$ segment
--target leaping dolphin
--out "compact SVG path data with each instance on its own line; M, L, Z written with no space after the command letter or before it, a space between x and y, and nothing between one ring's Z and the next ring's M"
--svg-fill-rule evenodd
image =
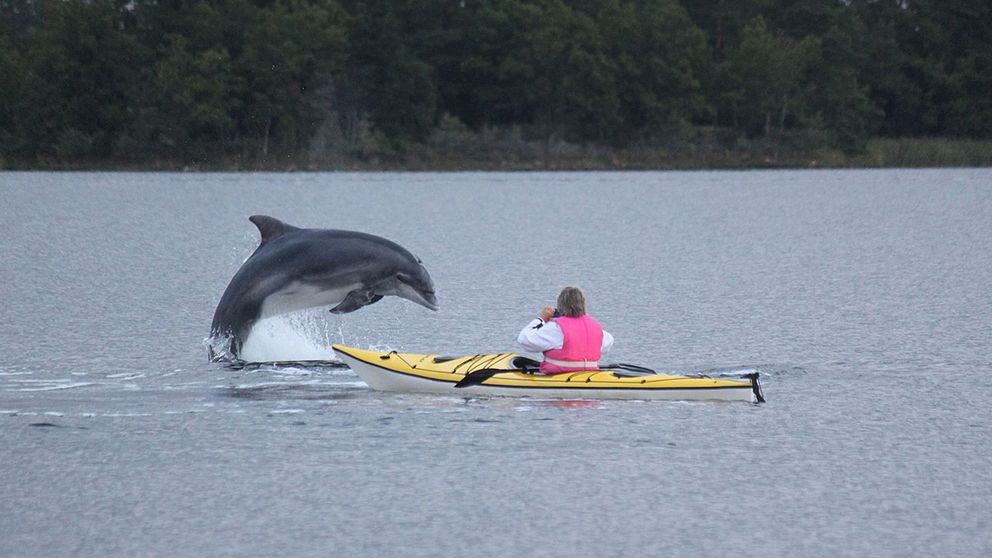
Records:
M222 360L228 357L236 358L253 325L260 319L317 306L335 305L330 311L336 314L352 312L390 295L402 297L434 310L438 309L433 282L419 258L394 242L371 234L340 230L296 228L269 216L255 215L248 219L257 226L261 235L261 243L232 278L216 308L211 327L211 339L230 338L229 355L215 355L211 348L210 360Z

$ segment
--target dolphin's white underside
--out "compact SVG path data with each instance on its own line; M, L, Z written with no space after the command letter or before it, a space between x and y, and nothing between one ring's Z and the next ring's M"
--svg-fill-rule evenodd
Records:
M323 289L316 285L294 281L266 297L261 306L260 319L263 319L279 315L315 307L336 305L343 301L351 291L363 287L358 283L344 285L329 289Z

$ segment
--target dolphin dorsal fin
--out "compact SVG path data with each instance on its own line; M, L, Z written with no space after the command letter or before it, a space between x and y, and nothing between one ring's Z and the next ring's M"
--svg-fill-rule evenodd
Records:
M260 245L263 245L272 240L287 233L299 230L298 228L287 224L275 218L263 215L253 215L248 219L256 225L259 230L261 237Z

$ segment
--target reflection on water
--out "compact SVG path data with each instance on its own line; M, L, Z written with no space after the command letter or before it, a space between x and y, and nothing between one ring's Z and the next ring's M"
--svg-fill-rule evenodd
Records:
M558 400L556 401L547 401L542 403L549 406L559 408L596 408L600 405L597 401L589 400Z
M356 382L346 388L341 384L328 385L324 384L284 384L232 386L219 390L223 396L239 399L254 400L322 400L343 399L358 396L363 396L367 391L360 382Z

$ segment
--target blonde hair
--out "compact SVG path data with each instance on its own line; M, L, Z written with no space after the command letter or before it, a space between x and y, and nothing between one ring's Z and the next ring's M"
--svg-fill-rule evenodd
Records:
M559 311L563 316L572 317L580 317L586 313L586 305L585 298L581 290L576 287L565 287L558 296L557 301L557 307Z

